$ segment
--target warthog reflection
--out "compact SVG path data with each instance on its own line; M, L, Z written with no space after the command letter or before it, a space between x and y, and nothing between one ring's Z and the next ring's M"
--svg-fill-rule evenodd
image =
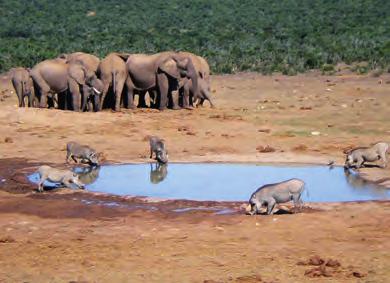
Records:
M90 166L86 167L82 167L80 171L77 172L78 175L81 182L82 181L85 185L95 182L99 175L100 167L101 166Z
M155 163L150 163L150 182L154 184L158 184L159 183L165 179L168 173L167 169L168 165L157 162Z

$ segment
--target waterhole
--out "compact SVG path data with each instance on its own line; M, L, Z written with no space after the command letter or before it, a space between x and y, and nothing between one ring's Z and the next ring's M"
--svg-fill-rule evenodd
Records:
M244 164L198 163L171 163L167 165L148 164L134 164L110 165L92 168L75 168L74 171L80 174L81 181L86 184L86 189L95 192L101 192L124 196L142 196L166 199L180 199L204 201L247 201L252 193L259 187L265 184L278 182L292 178L301 178L306 184L306 190L302 196L302 200L310 202L333 202L356 201L390 199L390 190L365 181L352 171L346 171L341 167L330 168L326 166L309 165L301 166ZM37 183L39 174L35 173L28 177L33 182ZM47 182L48 186L53 185Z

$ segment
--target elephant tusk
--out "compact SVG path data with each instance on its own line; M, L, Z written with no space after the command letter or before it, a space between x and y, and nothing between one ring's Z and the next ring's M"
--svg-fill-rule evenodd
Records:
M97 90L97 89L93 87L93 89L97 94L101 94L101 92Z

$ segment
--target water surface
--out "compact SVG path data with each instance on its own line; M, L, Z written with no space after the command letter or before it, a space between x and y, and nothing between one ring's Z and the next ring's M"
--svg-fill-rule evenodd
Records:
M335 167L331 169L326 166L307 165L303 166L239 164L209 163L171 163L166 166L159 166L155 164L135 164L111 165L94 168L76 168L75 172L80 173L82 181L87 184L86 188L91 191L108 193L118 195L144 196L168 199L182 199L204 201L247 201L252 193L259 187L265 184L278 182L292 178L299 178L306 182L306 192L302 195L303 201L318 202L331 202L354 201L390 199L390 191L371 183L366 182L351 171L345 172L342 167ZM31 181L36 182L38 178L37 173L29 176Z

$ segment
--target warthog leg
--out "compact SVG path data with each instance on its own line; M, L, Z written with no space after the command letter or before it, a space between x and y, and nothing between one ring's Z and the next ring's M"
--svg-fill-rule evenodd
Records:
M271 198L267 200L267 213L268 215L272 215L273 214L273 210L276 204L276 202L274 198Z
M43 183L45 182L46 178L42 176L40 179L39 183L38 184L38 190L39 192L43 192Z
M381 159L382 160L382 164L381 166L382 168L386 168L387 166L387 159L386 152L385 152L381 153L381 154L378 159Z
M365 160L361 157L358 157L356 163L357 161L356 166L356 168L360 168L363 167L364 161Z
M301 194L294 194L293 197L294 209L295 211L298 207L299 210L302 210L303 205L303 201L301 199Z

